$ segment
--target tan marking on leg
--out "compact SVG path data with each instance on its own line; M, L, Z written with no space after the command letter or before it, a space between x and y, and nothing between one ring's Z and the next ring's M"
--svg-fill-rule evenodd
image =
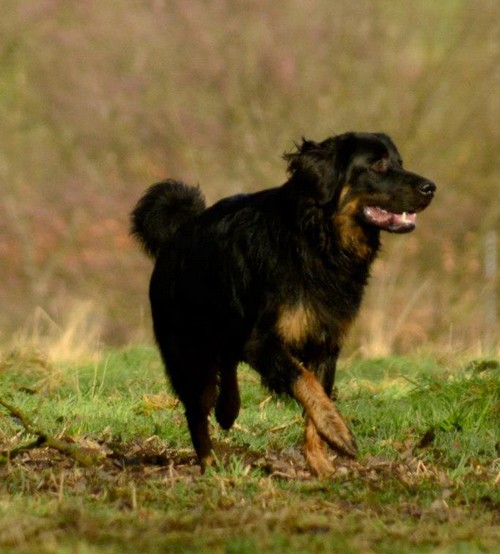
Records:
M331 476L335 471L335 467L327 455L325 443L321 438L314 424L310 418L306 416L305 441L305 446L304 450L305 458L313 474L321 478Z
M199 464L203 473L207 465L212 465L213 454L212 456L213 446L210 436L210 428L208 418L210 412L216 401L217 389L217 385L216 372L212 373L210 381L207 383L195 405L186 409L186 415L193 445L195 448Z
M206 455L198 460L202 474L205 473L205 472L208 467L213 467L215 464L215 459L212 453L209 453L211 454Z
M356 457L357 451L357 446L355 440L344 419L335 405L327 396L321 384L311 371L301 368L301 373L293 385L293 393L295 397L303 407L307 416L312 420L319 434L328 444L332 448L337 450L341 453L352 457Z

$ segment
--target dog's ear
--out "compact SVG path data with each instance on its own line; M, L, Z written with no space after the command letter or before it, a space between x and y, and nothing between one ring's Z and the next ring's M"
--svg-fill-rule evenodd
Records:
M284 158L288 163L289 182L301 197L312 201L320 205L324 205L332 200L336 191L342 184L344 173L339 155L339 151L336 138L332 138L320 143L302 138L302 143L296 146L296 150L285 154Z
M402 163L401 156L399 152L397 147L391 138L391 137L384 133L374 133L374 137L375 136L383 142L390 152L392 150L397 156L400 160L401 164Z

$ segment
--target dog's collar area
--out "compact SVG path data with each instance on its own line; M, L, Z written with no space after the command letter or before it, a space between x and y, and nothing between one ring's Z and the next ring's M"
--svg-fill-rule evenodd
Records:
M363 209L363 214L368 222L384 230L400 233L409 232L413 230L416 226L416 213L404 211L400 213L391 212L376 206L365 206Z

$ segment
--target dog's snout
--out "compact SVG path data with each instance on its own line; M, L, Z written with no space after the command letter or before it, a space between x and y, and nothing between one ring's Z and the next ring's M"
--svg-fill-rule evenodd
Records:
M419 183L417 187L420 193L425 196L429 196L433 195L436 189L436 185L433 182L429 181L424 181L420 183Z

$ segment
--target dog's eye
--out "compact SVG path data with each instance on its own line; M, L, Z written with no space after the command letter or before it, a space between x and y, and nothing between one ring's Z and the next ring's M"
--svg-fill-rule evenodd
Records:
M390 163L388 159L389 158L382 158L371 164L370 169L371 169L376 172L381 173L382 173L386 172L389 168Z

